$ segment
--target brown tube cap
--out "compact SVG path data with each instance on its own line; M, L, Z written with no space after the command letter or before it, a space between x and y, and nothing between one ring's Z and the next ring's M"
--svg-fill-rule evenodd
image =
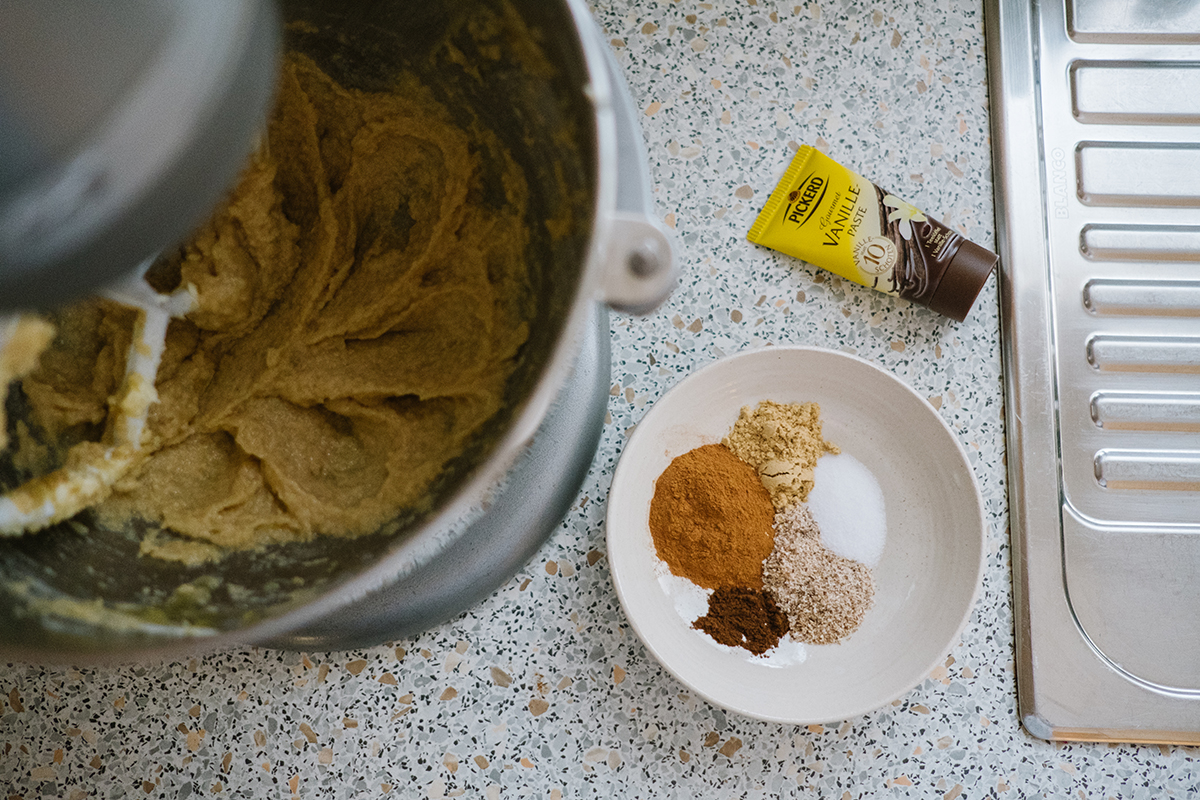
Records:
M927 303L928 308L961 322L965 319L992 270L999 260L996 254L968 240L963 240Z

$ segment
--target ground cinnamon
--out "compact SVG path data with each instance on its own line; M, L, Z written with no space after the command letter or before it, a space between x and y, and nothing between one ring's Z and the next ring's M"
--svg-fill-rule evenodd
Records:
M762 563L773 550L773 504L755 469L742 461L721 443L699 447L675 458L657 480L650 509L649 524L658 555L674 573L702 587L713 589L732 586L762 589Z
M719 643L743 648L756 655L760 655L775 647L789 628L788 616L778 607L771 595L764 590L739 587L722 587L715 590L709 599L708 613L694 621L693 627L703 631Z

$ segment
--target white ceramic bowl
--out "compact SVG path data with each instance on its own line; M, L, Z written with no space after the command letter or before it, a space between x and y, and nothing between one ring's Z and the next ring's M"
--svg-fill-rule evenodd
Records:
M974 475L954 433L926 400L892 374L860 358L829 350L800 347L769 347L724 358L687 377L656 402L635 429L617 467L608 500L607 547L614 584L627 617L646 647L678 680L709 701L732 711L765 720L801 724L843 720L870 712L906 694L942 662L961 634L976 600L982 578L985 532L982 502ZM701 445L719 442L736 420L741 407L766 399L782 402L819 402L824 436L872 470L884 493L887 517L886 545L874 571L876 597L860 628L839 644L803 647L804 660L784 666L772 665L740 649L722 648L684 620L659 580L648 518L655 481L674 457Z

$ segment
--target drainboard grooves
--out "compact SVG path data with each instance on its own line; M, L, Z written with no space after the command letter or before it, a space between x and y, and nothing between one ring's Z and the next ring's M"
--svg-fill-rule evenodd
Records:
M1200 7L1193 3L1159 0L1155 2L1131 2L1127 0L1067 0L1066 9L1068 35L1077 42L1089 42L1118 44L1200 42Z
M1125 393L1101 391L1092 396L1090 403L1091 417L1097 427L1109 430L1200 432L1200 394L1182 394L1176 395L1141 393Z
M1165 206L1200 206L1200 146L1188 144L1149 144L1084 142L1076 150L1079 200L1085 205L1100 206L1160 207Z
M1093 336L1088 340L1086 348L1088 361L1095 368L1102 371L1123 372L1153 372L1200 373L1200 338L1187 337L1115 336L1101 334Z
M1177 316L1200 316L1200 281L1138 281L1107 279L1093 279L1088 281L1083 290L1083 301L1085 308L1098 315Z
M1094 460L1095 476L1100 485L1111 490L1166 490L1196 492L1200 490L1200 451L1144 451L1105 449L1096 453Z
M1200 121L1200 63L1076 62L1071 69L1071 84L1074 114L1079 121L1085 123L1149 124L1186 124ZM1164 86L1172 87L1168 94L1161 91Z
M1080 238L1080 249L1084 256L1095 261L1200 261L1200 227L1186 226L1124 225L1085 225L1082 230Z

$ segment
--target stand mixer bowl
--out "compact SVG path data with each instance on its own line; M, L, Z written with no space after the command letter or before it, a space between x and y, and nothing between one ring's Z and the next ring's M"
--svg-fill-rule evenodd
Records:
M32 536L0 542L0 649L16 659L142 659L245 642L316 650L363 646L405 636L451 617L491 592L521 566L555 528L584 478L599 439L609 383L607 307L637 311L655 306L676 282L670 244L649 196L646 162L631 103L582 0L479 3L448 8L400 1L351 4L297 1L286 5L285 49L303 53L344 86L370 91L392 89L401 70L413 71L439 97L456 99L450 113L485 122L508 147L530 184L528 265L537 301L528 339L507 390L505 407L466 451L451 462L433 488L432 512L397 522L393 529L353 539L329 538L233 553L216 562L193 567L138 556L138 537L102 529L85 515ZM513 43L512 52L482 54L469 34L453 40L454 59L442 45L449 31L470 31L456 16L494 8L516 9L533 40ZM530 45L540 48L555 69L540 78L523 69L515 52ZM544 222L560 215L570 205L574 229L551 237ZM10 399L10 419L22 412L18 396ZM11 482L0 462L0 481Z

